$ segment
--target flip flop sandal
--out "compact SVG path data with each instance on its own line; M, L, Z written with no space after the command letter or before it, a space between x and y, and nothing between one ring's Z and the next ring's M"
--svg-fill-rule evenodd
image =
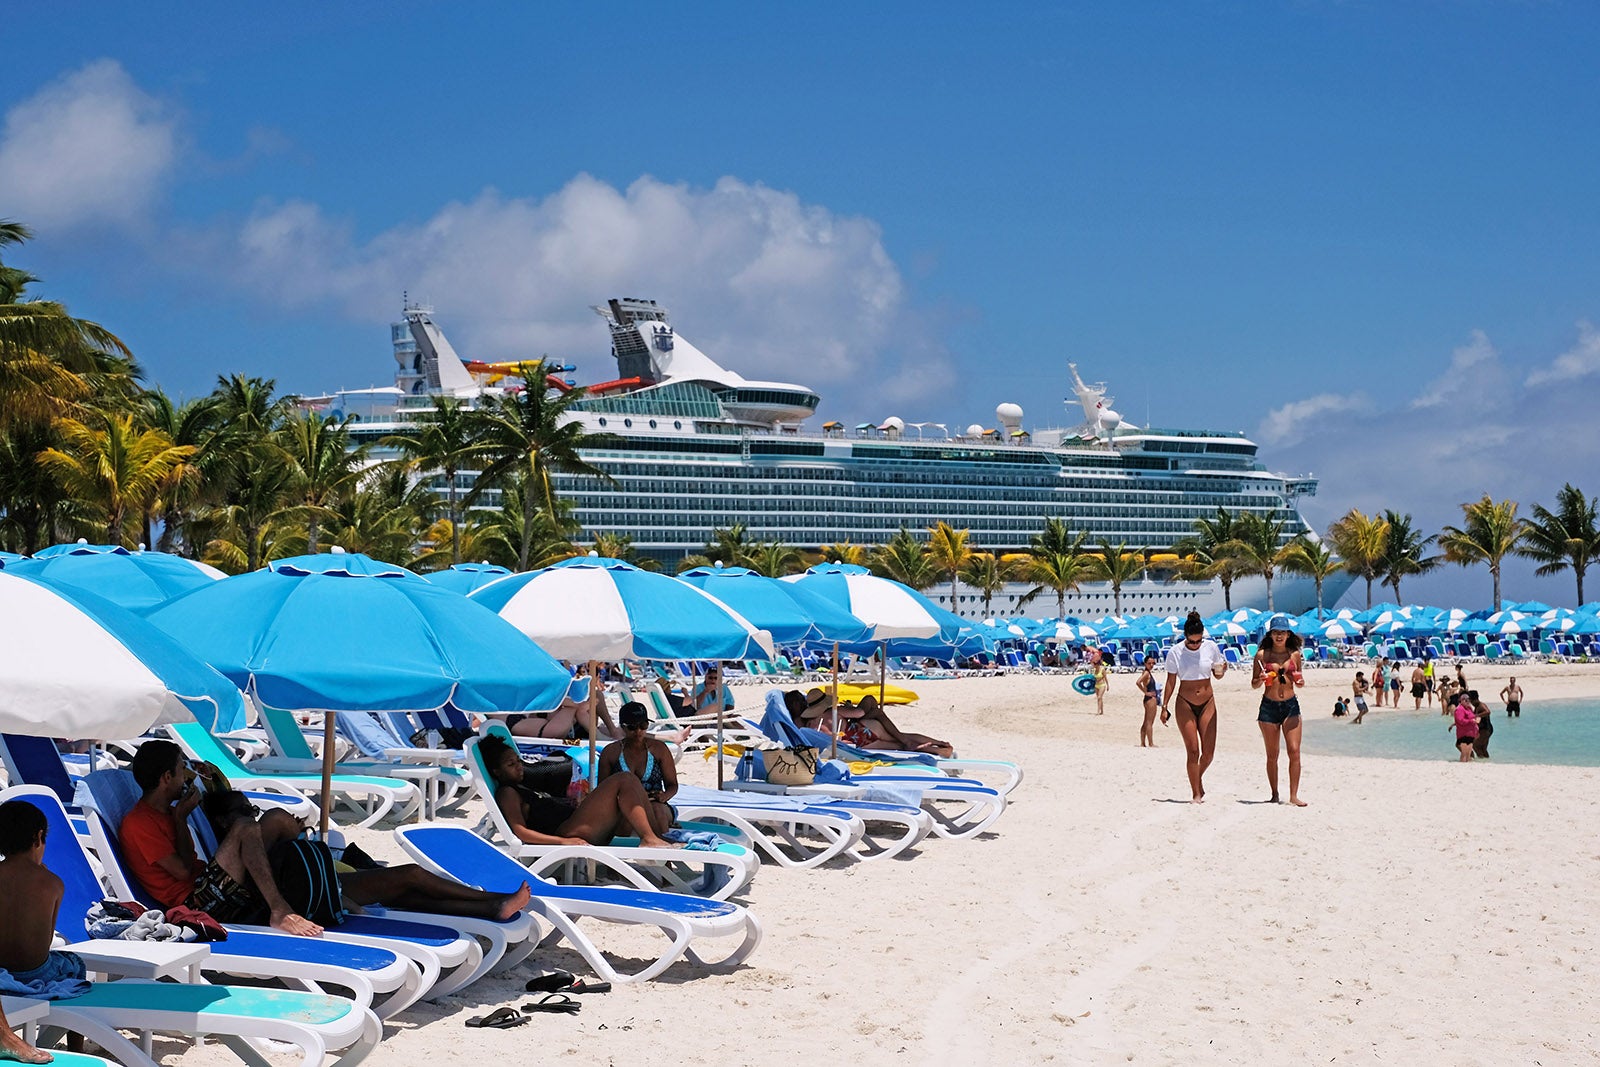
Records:
M470 1018L465 1021L465 1026L472 1028L491 1028L506 1029L529 1022L527 1016L521 1014L514 1008L507 1006L503 1006L485 1016Z
M536 1002L523 1005L522 1010L529 1013L539 1012L577 1014L581 1009L581 1003L562 993L550 993Z
M551 973L539 976L529 980L524 987L527 992L550 992L565 991L577 981L574 975L563 970L557 970Z
M601 993L607 993L611 991L613 985L609 982L600 981L590 982L580 978L572 981L569 985L557 991L572 994Z

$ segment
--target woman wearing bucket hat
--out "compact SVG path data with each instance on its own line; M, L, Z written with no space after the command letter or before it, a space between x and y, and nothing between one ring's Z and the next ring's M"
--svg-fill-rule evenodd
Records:
M1301 765L1301 712L1295 689L1303 683L1303 668L1300 637L1292 631L1289 616L1280 613L1273 615L1254 661L1251 685L1264 690L1258 714L1258 722L1265 744L1267 773L1272 803L1279 803L1278 764L1280 737L1288 753L1289 783L1289 803L1295 806L1307 806L1298 796Z

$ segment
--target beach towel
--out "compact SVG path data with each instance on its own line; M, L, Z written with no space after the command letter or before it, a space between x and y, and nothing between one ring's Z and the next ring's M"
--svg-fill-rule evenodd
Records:
M90 990L92 984L85 980L86 969L83 960L73 952L51 951L44 964L32 970L13 972L0 968L0 993L50 1000L69 999L81 996Z
M117 939L131 941L149 941L184 942L196 940L198 935L169 922L162 911L155 909L143 909L131 914L139 905L135 904L132 909L120 902L100 901L92 904L85 917L85 927L89 937L97 939Z
M722 837L716 833L708 831L698 831L675 827L669 829L662 835L663 839L674 843L683 844L686 849L702 851L714 851L720 846L726 843Z

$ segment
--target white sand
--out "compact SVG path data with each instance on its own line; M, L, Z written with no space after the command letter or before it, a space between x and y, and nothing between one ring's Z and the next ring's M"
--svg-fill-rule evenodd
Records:
M1029 775L993 834L978 841L927 840L913 858L801 871L765 866L745 900L765 924L766 940L749 964L734 974L706 974L680 963L663 980L586 998L580 1017L545 1015L509 1032L464 1029L463 1019L503 1003L523 1003L527 967L391 1021L371 1064L527 1062L589 1064L896 1063L1567 1063L1600 1061L1600 843L1594 829L1600 770L1450 762L1447 737L1437 763L1306 756L1302 809L1268 805L1249 680L1236 671L1220 683L1220 753L1207 779L1208 804L1190 805L1177 729L1157 727L1158 749L1137 748L1138 709L1130 675L1115 675L1104 718L1057 675L914 683L924 700L896 714L902 726L953 739L964 754L1016 758ZM1600 693L1600 668L1522 665L1531 725L1544 698ZM1307 712L1323 716L1352 670L1308 672ZM636 930L596 926L596 939L626 951L649 940ZM1480 691L1498 693L1505 675L1478 664L1468 674ZM185 1064L237 1062L210 1046L172 1058ZM558 948L539 962L582 972L577 956ZM399 858L385 834L367 835L372 852ZM684 778L706 781L706 764L691 756Z

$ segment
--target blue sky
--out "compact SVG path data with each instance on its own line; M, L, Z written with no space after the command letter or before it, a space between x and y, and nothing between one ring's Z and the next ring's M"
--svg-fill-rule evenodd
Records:
M604 331L584 307L613 295L654 296L670 306L681 332L739 371L814 384L830 417L991 421L995 403L1022 402L1031 425L1060 424L1067 358L1110 384L1127 419L1243 429L1258 437L1269 465L1323 478L1306 514L1320 527L1350 507L1399 506L1433 529L1483 493L1548 502L1563 480L1600 493L1600 436L1590 430L1600 373L1600 211L1596 202L1599 15L1580 3L1305 3L1011 6L981 13L970 5L634 6L301 5L258 15L186 6L61 4L9 12L7 63L0 71L0 215L32 222L39 239L10 259L46 278L41 291L120 332L162 387L192 396L221 374L248 370L300 392L382 383L390 373L385 331L405 289L430 303L462 352L496 359L548 352L573 359L591 380L610 376ZM1487 601L1487 575L1453 569L1407 593ZM1570 599L1570 578L1534 582L1518 567L1507 594Z

